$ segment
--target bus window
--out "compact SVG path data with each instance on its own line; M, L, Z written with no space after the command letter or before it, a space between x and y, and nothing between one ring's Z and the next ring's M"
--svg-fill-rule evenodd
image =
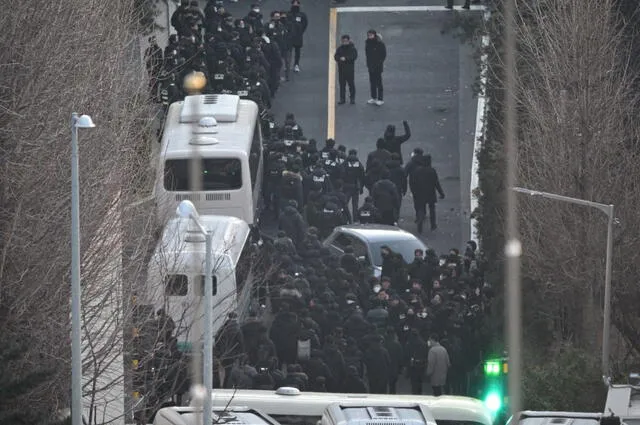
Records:
M282 425L316 425L323 419L319 416L293 415L275 415L271 414L270 416Z
M188 291L188 279L186 275L178 274L174 274L165 276L165 295L170 296L186 296Z
M253 137L249 159L250 170L251 176L252 188L254 188L256 183L258 171L262 153L261 148L260 123L258 122L254 130Z
M221 190L229 190L240 189L242 186L242 169L240 160L236 158L206 158L202 160L202 182L204 191ZM190 159L172 159L165 162L165 172L164 185L166 190L171 191L187 191L191 190L190 173Z
M238 260L235 268L236 278L236 283L238 294L242 289L248 277L252 267L252 257L251 241L247 240L245 244Z
M205 275L196 275L194 279L195 296L204 296L205 290ZM212 294L215 296L217 293L217 278L214 274L213 278L212 276L213 290Z

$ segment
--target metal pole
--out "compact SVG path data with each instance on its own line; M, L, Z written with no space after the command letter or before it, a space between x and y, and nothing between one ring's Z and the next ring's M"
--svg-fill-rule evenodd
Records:
M80 269L80 256L79 185L78 132L76 124L79 115L74 112L71 118L71 143L72 147L71 160L71 247L72 254L71 269L71 293L72 297L71 308L72 336L72 402L71 407L72 425L82 425L82 371L81 348L81 292Z
M601 203L544 192L518 187L512 187L513 191L517 192L564 202L595 208L607 214L608 220L606 250L605 279L603 310L602 353L602 377L606 386L610 386L610 372L609 368L610 352L611 309L611 292L613 241L614 205Z
M204 318L205 322L204 326L205 336L204 340L203 383L205 387L205 398L203 406L203 425L211 425L212 421L212 397L213 375L213 331L212 327L213 315L212 311L213 307L213 278L212 243L213 233L207 231L205 235L205 289L204 293L205 299L204 305L205 307Z
M612 256L613 234L614 212L614 206L609 204L607 213L608 217L607 242L606 249L605 279L604 300L603 334L602 351L602 372L605 385L609 386L610 373L609 368L609 363L610 349L609 345L610 341L611 317L611 292Z
M506 194L506 239L505 253L506 257L505 280L507 300L506 311L507 345L509 358L508 393L510 414L515 414L521 410L522 389L521 378L521 342L522 338L521 321L521 244L519 237L516 194L509 189ZM518 176L518 158L517 103L516 99L517 83L517 63L516 59L517 39L515 17L516 9L515 0L506 0L504 4L505 36L505 101L505 130L506 178L507 187L515 187Z

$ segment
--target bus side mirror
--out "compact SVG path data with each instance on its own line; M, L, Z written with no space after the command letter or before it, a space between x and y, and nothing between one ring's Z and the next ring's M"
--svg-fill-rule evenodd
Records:
M600 419L600 425L621 425L621 418L618 416L610 415L612 416L605 416Z

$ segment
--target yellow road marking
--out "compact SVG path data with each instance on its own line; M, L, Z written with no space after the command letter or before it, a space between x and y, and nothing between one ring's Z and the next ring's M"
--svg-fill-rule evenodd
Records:
M336 102L335 98L336 82L336 65L333 56L335 52L336 48L337 22L337 10L334 8L330 8L329 25L329 54L328 77L328 97L327 134L327 138L335 138L335 114Z

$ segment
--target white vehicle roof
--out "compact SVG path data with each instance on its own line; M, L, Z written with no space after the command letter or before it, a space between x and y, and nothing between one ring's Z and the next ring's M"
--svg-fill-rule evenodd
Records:
M594 412L579 412L557 411L523 411L520 413L521 417L529 417L552 418L556 417L561 418L576 418L599 419L602 415L602 413Z
M162 160L169 159L189 158L193 156L195 148L202 155L206 157L212 156L219 157L227 155L237 157L244 156L248 157L254 137L254 130L258 121L258 107L254 102L240 99L237 95L227 95L213 94L209 95L186 96L185 100L173 103L168 110L162 142Z
M214 423L240 425L279 425L274 419L258 411L241 407L230 408L223 410L214 410L212 417ZM156 414L153 425L196 425L201 423L202 408L194 407L181 407L173 406L160 409Z
M155 256L157 260L166 260L169 256L180 257L192 257L196 262L204 261L205 241L192 221L187 218L174 217L168 221L163 230L163 234L156 248ZM230 267L235 266L241 254L250 232L249 224L237 217L225 216L201 215L198 219L206 229L213 232L213 250L215 258L228 258L230 262Z
M280 388L276 391L256 390L235 390L215 389L213 395L214 406L224 406L231 401L230 405L245 406L259 410L269 415L293 415L321 417L326 409L332 404L337 403L347 405L351 402L361 405L364 400L368 406L385 405L396 402L406 402L423 404L430 410L436 420L466 421L492 425L492 415L480 401L472 398L455 396L398 395L378 394L355 394L302 392L293 388Z

